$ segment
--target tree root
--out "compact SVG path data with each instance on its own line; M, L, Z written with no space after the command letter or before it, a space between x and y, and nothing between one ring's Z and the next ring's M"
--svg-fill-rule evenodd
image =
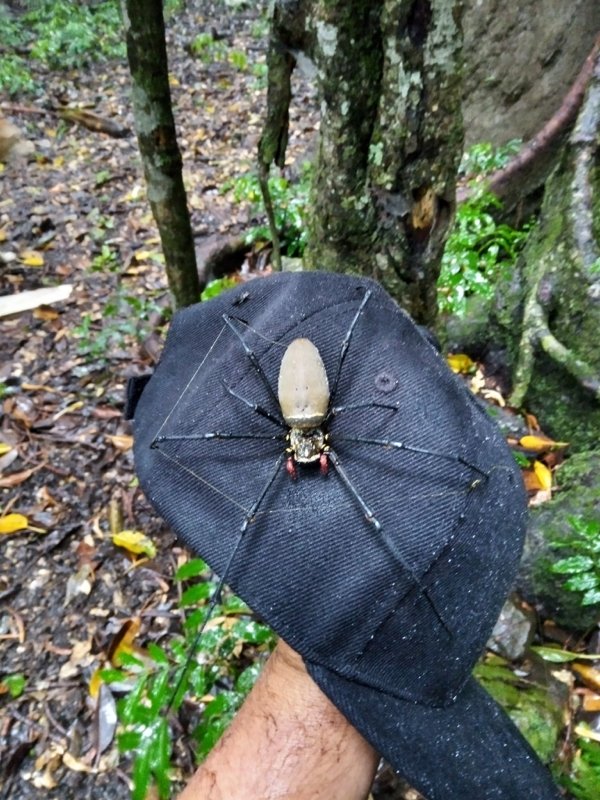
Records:
M597 270L600 263L600 256L593 229L593 190L590 173L594 166L598 148L597 133L600 126L600 38L596 45L595 61L589 76L591 80L585 99L569 142L572 158L573 179L570 188L570 206L566 217L575 250L574 257L580 267L579 279L587 285L587 295L590 302L597 303L600 298L600 281ZM552 284L551 268L542 260L525 302L518 362L515 371L514 387L509 400L510 404L517 407L523 402L530 383L534 365L536 348L540 347L553 362L559 365L573 377L582 388L591 393L596 400L600 401L600 375L594 367L580 358L551 332L548 320L548 314L551 298L543 300L544 293L539 290L547 283Z
M592 77L600 49L600 36L598 36L577 77L564 97L560 107L535 136L525 144L513 159L504 167L492 173L487 179L487 188L500 199L512 194L513 188L521 183L524 174L530 172L533 165L558 146L563 135L573 122L582 103L588 83ZM457 195L457 203L463 202L471 197L473 190L468 186L459 188Z

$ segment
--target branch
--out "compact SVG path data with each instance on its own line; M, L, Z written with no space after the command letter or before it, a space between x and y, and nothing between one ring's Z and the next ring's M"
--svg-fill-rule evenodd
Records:
M99 115L86 109L56 105L52 105L45 108L17 104L3 103L0 107L2 111L14 114L36 115L43 116L50 114L56 114L64 119L82 126L91 131L105 134L114 138L124 138L130 135L130 130L115 121Z

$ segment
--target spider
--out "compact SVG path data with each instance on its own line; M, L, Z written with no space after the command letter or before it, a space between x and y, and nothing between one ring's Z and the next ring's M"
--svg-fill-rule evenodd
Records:
M334 405L345 358L357 324L372 294L372 290L366 290L342 340L331 388L322 358L316 346L307 338L296 338L288 345L281 361L277 394L273 388L256 355L240 332L238 319L225 314L223 320L228 329L235 335L272 401L274 412L237 392L224 381L223 386L229 395L280 429L279 434L214 431L196 434L162 435L166 420L152 442L152 447L160 450L161 443L173 441L267 439L283 441L284 446L265 484L250 508L246 509L239 531L238 542L231 555L209 607L206 620L219 599L230 566L242 538L259 511L284 464L289 480L299 479L298 466L317 465L325 478L331 465L349 494L360 508L366 520L392 556L423 594L437 618L448 634L452 634L429 591L361 495L341 463L328 430L330 422L335 415L362 408L383 408L397 414L398 405L373 402ZM447 454L393 440L359 436L335 435L335 441L405 451L443 459L466 467L478 475L468 488L473 488L488 477L488 473L456 454Z

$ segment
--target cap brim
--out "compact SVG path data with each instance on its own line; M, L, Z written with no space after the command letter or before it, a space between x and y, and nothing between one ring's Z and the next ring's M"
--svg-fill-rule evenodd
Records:
M407 782L431 800L559 800L562 796L553 781L549 771L541 762L508 716L474 678L470 678L454 703L440 709L402 700L369 687L352 682L317 664L307 663L308 672L322 690L351 723Z

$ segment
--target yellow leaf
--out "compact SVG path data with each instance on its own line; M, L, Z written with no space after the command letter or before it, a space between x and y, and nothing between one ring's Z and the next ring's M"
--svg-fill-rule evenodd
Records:
M533 469L542 489L544 490L548 490L552 488L552 474L550 469L540 461L536 460L533 464Z
M33 250L26 250L21 252L19 257L21 261L25 266L34 267L40 267L44 265L44 259L41 253Z
M125 530L111 537L114 544L122 547L135 554L144 554L152 559L156 554L156 548L152 540L145 535L142 531L130 530Z
M133 437L130 435L107 435L107 437L112 444L117 449L123 452L130 450L133 445Z
M569 442L556 442L547 437L540 435L524 435L519 441L519 445L525 449L537 452L543 452L555 449L563 448L568 446Z
M16 513L12 513L0 518L0 534L11 534L24 529L28 528L28 520L26 516Z
M587 664L574 663L572 666L573 671L577 673L584 684L592 689L596 691L600 691L600 671L594 667Z
M4 455L12 450L12 446L6 443L2 442L0 442L0 456Z
M98 695L100 687L103 682L101 675L102 668L97 668L93 673L89 681L88 690L91 697L96 698Z
M465 374L469 373L475 366L475 364L469 356L465 354L451 354L447 356L447 362L451 370L456 373Z
M0 229L0 243L3 242L5 242L7 239L7 234L5 229Z

